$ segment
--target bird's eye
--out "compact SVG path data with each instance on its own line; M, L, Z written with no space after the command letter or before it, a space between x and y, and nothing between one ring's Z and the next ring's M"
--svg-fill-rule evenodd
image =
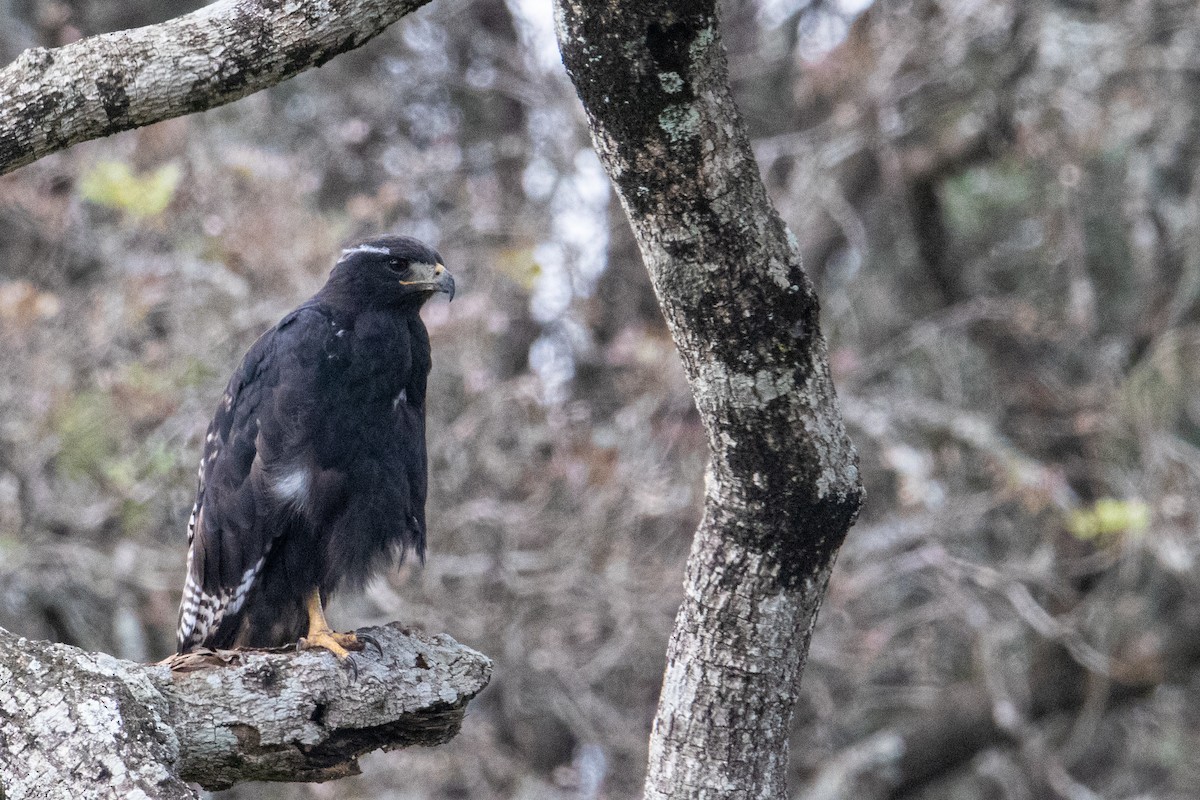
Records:
M393 271L398 272L403 271L404 264L400 260L396 259L391 259L388 263L388 268Z

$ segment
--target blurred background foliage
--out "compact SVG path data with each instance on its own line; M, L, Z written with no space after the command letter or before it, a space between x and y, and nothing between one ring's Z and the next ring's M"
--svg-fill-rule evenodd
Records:
M362 234L403 231L436 243L460 282L459 300L426 309L436 357L429 399L431 555L426 569L407 567L334 606L335 622L347 627L398 619L448 633L496 658L496 675L450 746L364 758L364 776L321 786L247 786L221 798L632 798L638 794L663 657L703 491L704 436L630 234L597 161L555 48L548 0L437 0L368 45L275 89L210 112L75 147L0 179L0 624L13 632L150 661L171 651L199 442L229 372L257 334L320 285L339 248ZM835 377L868 484L869 501L841 556L814 639L795 728L792 783L796 798L1193 798L1200 778L1200 604L1197 490L1200 486L1200 117L1200 3L1179 0L1022 2L1005 0L737 0L723 5L732 79L765 179L819 289ZM0 55L175 16L199 5L177 0L0 0Z

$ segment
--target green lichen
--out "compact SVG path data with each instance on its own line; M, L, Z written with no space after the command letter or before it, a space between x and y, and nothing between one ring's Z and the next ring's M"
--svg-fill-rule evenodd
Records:
M1109 540L1122 535L1135 537L1145 532L1149 527L1151 520L1151 513L1148 505L1139 499L1123 500L1112 498L1102 498L1090 507L1071 510L1065 522L1068 530L1075 537L1085 540Z
M680 92L684 86L683 81L679 74L675 72L668 71L658 73L658 78L663 90L669 94L674 94Z
M668 137L672 144L678 144L694 138L699 134L700 116L697 109L689 105L676 104L666 107L658 116L659 126Z
M79 191L83 199L96 205L121 211L126 217L137 220L154 217L162 213L171 202L182 176L182 171L178 164L170 163L150 172L135 174L127 164L115 161L103 161L94 165L82 178Z
M699 30L689 47L689 55L692 61L695 62L704 59L715 38L714 28L710 25Z

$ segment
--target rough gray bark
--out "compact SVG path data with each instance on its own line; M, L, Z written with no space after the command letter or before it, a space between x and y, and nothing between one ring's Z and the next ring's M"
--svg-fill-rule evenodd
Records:
M177 657L173 668L165 664L143 665L59 644L24 639L0 630L0 796L10 800L26 798L195 798L190 781L212 790L251 780L321 781L357 773L356 757L372 750L444 743L458 732L467 702L486 686L491 673L491 660L446 636L407 632L395 624L366 630L380 642L382 657L371 648L357 656L357 677L326 651L235 652Z
M274 0L223 0L162 24L94 36L57 49L30 48L0 72L0 175L67 146L182 115L219 106L281 82L340 53L358 47L428 0L349 0L340 3L324 2L285 3Z
M677 619L651 744L645 797L784 798L790 723L809 638L837 550L856 516L862 497L855 455L836 406L812 285L802 268L796 246L769 202L728 86L714 3L557 1L558 33L562 55L588 115L594 142L627 213L681 357L708 434L711 457L704 516L696 535L686 577L687 594Z

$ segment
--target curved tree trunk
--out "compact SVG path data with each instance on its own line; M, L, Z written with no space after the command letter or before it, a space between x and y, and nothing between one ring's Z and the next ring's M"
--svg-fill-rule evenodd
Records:
M556 1L562 55L587 112L595 145L628 215L683 363L708 434L711 457L704 516L695 537L686 575L686 598L678 614L651 743L645 797L785 797L790 722L810 635L835 556L863 500L854 453L837 408L813 288L802 268L796 246L768 199L728 86L714 3Z

